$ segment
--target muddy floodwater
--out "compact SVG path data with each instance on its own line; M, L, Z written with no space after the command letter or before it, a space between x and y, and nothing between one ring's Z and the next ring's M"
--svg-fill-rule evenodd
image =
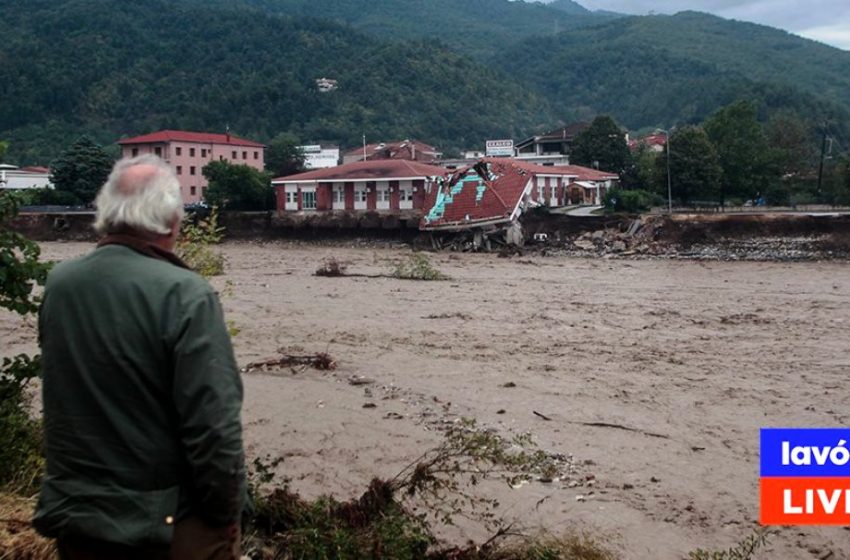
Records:
M227 274L212 281L222 292L227 317L239 331L233 342L240 365L278 355L329 352L340 365L336 371L290 370L245 374L244 418L248 456L286 457L278 472L292 479L292 487L308 496L331 492L342 499L360 494L372 476L389 477L440 440L439 425L466 416L506 434L528 432L546 450L572 456L574 471L569 480L534 482L517 489L494 485L506 519L555 532L577 529L600 535L626 559L680 559L696 547L728 547L752 532L758 520L758 429L763 426L849 426L850 414L850 264L837 262L783 263L626 260L451 254L430 255L433 264L452 279L435 283L364 277L320 278L312 274L329 255L347 263L349 273L387 273L390 261L410 254L406 249L234 243L221 247L228 260ZM775 559L850 558L850 531L842 527L780 528L761 557ZM4 312L0 316L0 356L36 350L35 325ZM92 249L90 243L43 243L45 257L64 260ZM484 534L470 524L455 531L478 539Z

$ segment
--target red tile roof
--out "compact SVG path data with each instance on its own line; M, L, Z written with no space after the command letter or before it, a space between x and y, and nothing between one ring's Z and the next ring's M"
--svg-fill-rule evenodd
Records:
M271 183L330 181L356 181L381 179L386 180L440 176L446 175L449 171L444 168L413 161L389 159L391 160L371 160L355 162L334 167L314 170L274 179Z
M365 145L366 159L400 159L418 161L429 163L435 162L440 154L436 147L414 140L405 140L383 144L385 143L379 143ZM364 147L359 147L345 152L344 156L349 158L358 157L362 160L364 151Z
M666 136L663 134L652 134L641 138L630 140L628 144L630 149L633 151L637 149L641 144L647 147L660 146L666 146Z
M42 166L26 166L19 169L23 172L38 173L49 173L49 168Z
M554 165L550 166L537 164L519 159L493 158L486 158L482 161L497 162L511 162L515 165L524 169L530 173L544 175L561 175L568 176L576 180L587 181L598 181L615 180L619 178L618 174L575 165Z
M476 165L459 170L453 174L438 188L433 189L426 197L425 206L428 210L420 223L420 228L424 230L457 226L475 225L476 223L508 221L522 200L526 188L533 175L513 160L507 159L483 160ZM490 177L484 177L487 173L485 169L489 170ZM473 179L464 181L465 177Z
M207 144L221 144L254 147L264 147L264 145L253 141L244 139L231 134L224 134L196 132L173 130L163 130L157 132L120 140L117 143L121 145L151 143L164 143L174 141Z

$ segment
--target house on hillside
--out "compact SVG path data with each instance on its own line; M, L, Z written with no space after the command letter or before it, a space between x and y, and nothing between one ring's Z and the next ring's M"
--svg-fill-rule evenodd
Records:
M431 191L437 179L448 173L444 168L401 159L376 159L345 164L335 167L305 172L272 180L279 212L367 211L399 212L409 210L420 210L424 207L426 194Z
M39 166L23 167L19 167L8 164L0 164L0 189L20 190L25 189L53 188L50 178L50 172L48 168Z
M427 164L434 164L442 155L436 147L414 140L407 139L402 141L371 144L348 151L343 155L343 164L359 161L380 160L401 160L414 161Z
M568 165L572 143L579 134L590 126L587 122L577 122L547 132L543 134L533 136L516 143L515 148L516 158L534 163L543 164Z
M202 172L203 167L212 161L227 161L234 164L243 164L262 171L264 167L264 144L238 137L229 133L224 134L170 130L165 130L117 141L122 150L122 157L133 157L144 154L154 154L168 162L174 169L180 184L182 197L185 204L202 202L208 183Z
M662 133L651 134L638 139L633 139L628 142L628 146L631 152L635 152L642 146L655 153L661 153L664 151L667 141L666 135Z

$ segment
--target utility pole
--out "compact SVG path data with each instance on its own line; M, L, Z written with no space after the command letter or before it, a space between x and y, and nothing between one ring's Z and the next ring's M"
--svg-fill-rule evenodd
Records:
M668 190L668 214L672 215L672 191L671 182L670 159L670 135L669 131L665 131L667 139L666 144L667 157L666 160L667 182Z
M363 161L365 162L367 159L366 140L366 137L364 133L362 137L363 143Z
M819 166L818 177L817 189L818 197L821 197L824 165L827 137L827 132L828 120L824 120L823 125L822 143L821 150Z

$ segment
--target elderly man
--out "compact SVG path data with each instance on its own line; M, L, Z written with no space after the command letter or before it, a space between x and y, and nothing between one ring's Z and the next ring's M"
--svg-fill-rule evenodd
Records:
M242 386L218 298L208 283L190 270L172 253L182 220L182 202L177 178L166 163L152 155L119 161L97 197L96 229L104 236L92 253L57 265L49 275L38 321L43 355L43 391L47 469L33 525L44 535L56 537L61 559L170 558L239 558L239 520L245 493L241 419Z

